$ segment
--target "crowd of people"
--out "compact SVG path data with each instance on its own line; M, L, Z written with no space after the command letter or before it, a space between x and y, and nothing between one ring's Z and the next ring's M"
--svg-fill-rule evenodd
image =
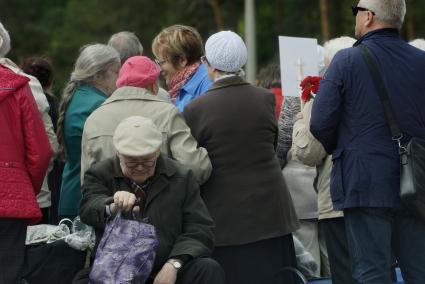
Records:
M173 25L162 30L152 41L153 60L143 54L144 48L134 33L126 31L113 34L107 43L88 44L82 47L60 99L52 93L54 74L52 62L42 57L27 57L19 66L6 57L12 45L6 27L0 25L0 284L24 283L26 226L38 224L57 224L62 218L77 219L94 228L97 248L114 218L129 218L152 225L158 242L154 250L155 257L145 283L163 284L186 283L218 284L265 283L296 283L296 268L309 279L328 277L336 284L365 283L391 283L394 266L399 266L406 283L425 283L425 223L400 201L400 165L397 141L393 141L375 85L360 48L367 47L376 60L398 123L403 134L401 143L407 143L411 137L425 138L425 91L421 78L425 68L425 40L418 39L406 44L399 35L406 11L405 0L361 0L352 9L356 22L355 39L345 36L330 40L318 47L320 86L307 102L282 90L279 64L272 63L260 71L255 86L245 81L243 68L247 61L247 47L239 35L231 31L213 33L204 43L196 28L182 25ZM90 253L86 266L73 277L73 283L100 283L93 272L97 257L96 249ZM137 283L137 271L130 271L130 280L120 279L124 283Z

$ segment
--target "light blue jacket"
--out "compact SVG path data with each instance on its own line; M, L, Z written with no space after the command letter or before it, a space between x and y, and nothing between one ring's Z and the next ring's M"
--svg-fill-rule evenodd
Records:
M205 64L201 64L197 71L194 74L186 83L182 88L176 100L175 104L179 111L183 112L186 105L195 98L205 93L209 89L213 82L209 78L207 72L207 68Z

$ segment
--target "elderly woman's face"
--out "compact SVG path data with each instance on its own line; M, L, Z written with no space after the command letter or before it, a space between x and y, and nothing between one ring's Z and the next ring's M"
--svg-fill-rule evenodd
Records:
M129 178L133 181L139 184L143 183L152 176L153 176L155 172L156 162L160 153L156 151L156 153L144 156L132 157L126 156L118 153L118 156L120 160L120 164L122 171L125 176Z

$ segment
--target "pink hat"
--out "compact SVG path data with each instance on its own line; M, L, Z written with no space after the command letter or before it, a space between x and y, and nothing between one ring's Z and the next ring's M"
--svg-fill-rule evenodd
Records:
M158 66L152 60L145 56L135 56L126 60L120 70L118 79L116 83L116 87L130 86L143 88L151 85L155 83L159 76L160 70Z

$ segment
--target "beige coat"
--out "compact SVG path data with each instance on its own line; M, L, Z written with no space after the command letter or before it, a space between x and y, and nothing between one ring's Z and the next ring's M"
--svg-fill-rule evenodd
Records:
M318 171L318 176L316 186L318 193L318 218L321 219L335 218L343 216L343 211L334 211L330 193L330 178L332 167L332 162L331 155L328 155L319 141L315 139L313 135L309 132L310 125L311 109L314 101L309 101L304 106L302 110L303 118L295 122L293 130L293 154L303 163L309 166L316 166Z
M84 174L92 164L114 156L116 152L112 142L112 137L116 127L122 120L128 117L137 115L150 118L162 132L163 138L163 144L161 148L162 153L188 167L192 170L197 181L202 184L209 178L212 170L212 166L206 149L199 147L196 140L193 137L182 115L175 106L151 94L148 90L134 87L123 87L118 89L97 109L88 117L85 124L82 139L81 175L83 183Z

